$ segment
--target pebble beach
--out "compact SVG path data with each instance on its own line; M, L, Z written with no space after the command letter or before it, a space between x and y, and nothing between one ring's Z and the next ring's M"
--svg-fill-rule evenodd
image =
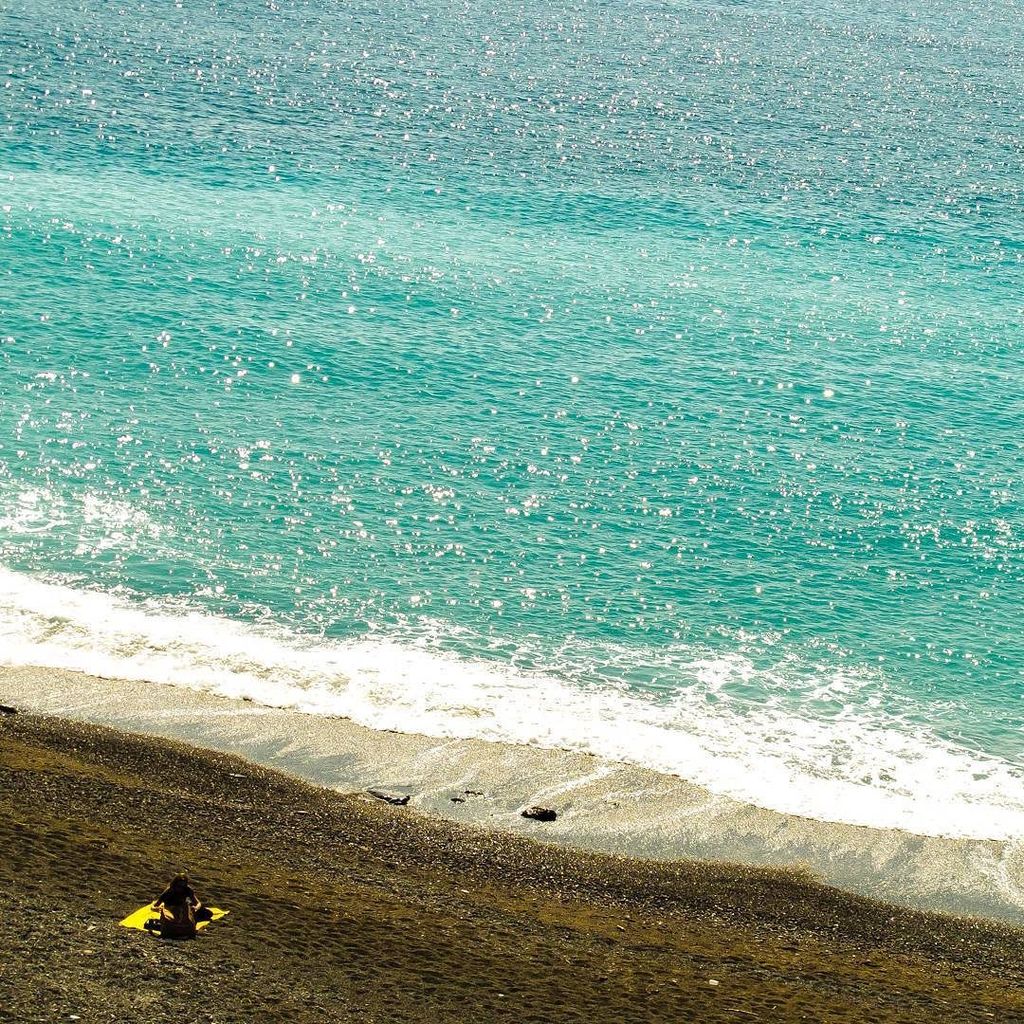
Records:
M1024 932L1004 926L898 909L818 885L799 874L694 862L669 865L555 848L531 839L435 821L363 794L339 795L226 755L51 717L20 713L0 716L0 946L0 1020L114 1022L142 1018L157 1024L292 1022L699 1021L860 1022L920 1024L1024 1020ZM171 873L187 868L202 898L231 912L190 943L167 942L117 926L120 918L155 896Z

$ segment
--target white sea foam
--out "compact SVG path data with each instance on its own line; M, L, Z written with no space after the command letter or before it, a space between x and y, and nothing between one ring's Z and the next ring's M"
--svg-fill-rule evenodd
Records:
M932 835L1003 839L1024 835L1024 767L949 744L921 726L894 717L858 691L872 684L869 676L835 670L819 679L807 697L843 708L819 718L777 695L792 689L785 657L772 669L758 668L740 654L722 656L687 648L662 651L607 649L608 662L667 663L686 684L658 696L608 685L582 685L553 671L522 671L509 664L447 652L438 624L414 634L371 635L344 641L297 635L157 602L135 602L107 593L84 591L0 569L0 665L60 667L110 677L184 686L312 713L343 716L370 727L457 738L476 738L578 750L675 774L718 793L785 813ZM741 700L735 695L746 688L770 697ZM602 652L590 649L585 656L599 661Z
M57 504L53 491L43 488L30 488L18 491L13 501L0 484L0 531L13 535L35 533L46 533L63 521L59 512L54 511Z
M155 541L174 532L166 525L158 522L144 510L126 501L113 499L87 488L72 498L48 487L21 488L0 480L0 531L7 536L16 537L32 534L46 534L61 529L72 529L77 539L74 553L78 556L97 553L114 548L136 548L141 540Z

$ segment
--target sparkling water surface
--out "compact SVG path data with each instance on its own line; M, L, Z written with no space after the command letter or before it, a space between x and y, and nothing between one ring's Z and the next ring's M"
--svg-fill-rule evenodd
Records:
M952 834L1017 835L1024 829L1022 476L1024 263L1024 12L1018 4L660 3L201 3L0 1L0 563L0 659L201 685L392 727L576 747L676 772L721 792L799 813Z

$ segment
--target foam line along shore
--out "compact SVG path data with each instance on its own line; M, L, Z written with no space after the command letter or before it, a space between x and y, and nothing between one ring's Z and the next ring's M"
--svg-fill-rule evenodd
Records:
M413 811L503 833L516 833L569 847L664 861L697 859L803 871L820 882L894 904L1018 923L1024 922L1024 851L1019 841L929 838L906 832L831 823L774 812L717 795L672 776L579 753L478 740L457 740L366 728L346 719L266 706L180 687L94 677L61 669L0 669L0 698L28 711L110 726L227 752L341 792L361 793L374 788L408 798ZM538 803L557 809L557 821L541 826L520 816L523 809Z
M493 649L486 636L454 635L443 621L420 618L399 628L371 630L348 640L306 635L269 624L212 616L194 601L146 600L71 587L0 569L0 635L4 640L3 664L54 667L154 684L167 683L315 715L342 716L371 728L571 750L677 776L722 797L805 818L953 838L1012 840L1024 833L1024 771L1013 760L985 754L897 715L899 694L886 689L874 675L847 670L824 675L820 664L798 665L793 657L759 666L751 658L683 644L670 647L567 644L548 665L527 646ZM670 677L671 688L654 694L616 681L615 673Z

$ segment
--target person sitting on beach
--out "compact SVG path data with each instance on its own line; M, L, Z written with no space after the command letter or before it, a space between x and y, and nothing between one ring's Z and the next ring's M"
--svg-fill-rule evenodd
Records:
M191 885L188 874L183 872L176 874L167 887L153 903L153 908L160 911L157 927L163 937L191 938L195 936L197 923L209 919L211 914L201 903Z

